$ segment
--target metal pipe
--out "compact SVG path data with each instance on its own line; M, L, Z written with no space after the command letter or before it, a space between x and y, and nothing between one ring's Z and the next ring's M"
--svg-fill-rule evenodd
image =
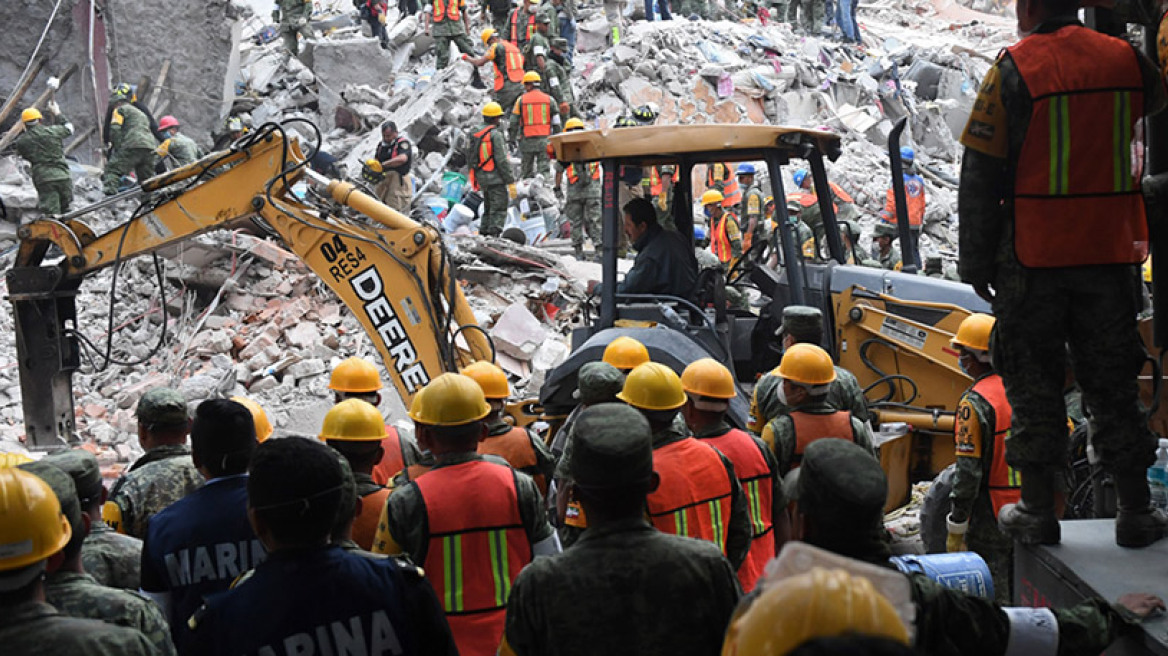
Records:
M832 259L841 264L845 264L845 256L834 206L834 197L827 176L822 154L816 147L808 157L811 167L811 171L826 234L827 243Z
M901 118L895 125L888 138L888 144L897 223L902 255L902 272L909 274L914 274L918 271L919 265L915 242L913 240L907 212L907 199L904 184L902 162L900 156L900 137L907 124L908 116Z
M796 246L794 233L788 217L782 178L780 157L777 151L768 151L765 156L775 200L775 210L778 216L778 227L783 254L784 266L786 272L792 303L798 305L805 305L805 299L803 262L800 251Z
M604 180L602 214L602 279L604 283L602 287L600 314L596 328L601 329L611 327L616 320L617 250L621 226L618 220L618 171L617 160L609 158L602 161Z

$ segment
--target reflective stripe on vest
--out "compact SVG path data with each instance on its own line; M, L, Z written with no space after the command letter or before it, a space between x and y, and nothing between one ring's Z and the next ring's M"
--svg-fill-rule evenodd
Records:
M516 471L522 471L534 468L538 463L530 435L526 429L521 427L512 427L508 432L497 435L489 436L478 443L477 450L479 454L487 454L499 456L508 462ZM547 489L547 483L543 475L526 472L531 474L542 494L546 495Z
M515 83L521 83L524 73L524 59L522 54L514 44L508 41L499 41L497 46L504 50L501 56L497 48L492 63L495 69L494 91L498 92L504 88L505 80ZM501 69L500 65L500 59L504 61Z
M520 12L517 8L511 13L509 33L511 42L517 44L521 42L519 36L520 32L518 24L518 19ZM523 37L522 42L529 41L534 33L536 28L536 14L529 14L524 39Z
M394 427L386 425L387 437L382 440L383 455L381 459L374 467L372 473L374 482L378 485L385 486L399 472L405 468L405 458L400 436Z
M479 460L434 469L415 481L426 509L429 537L423 568L444 609L460 655L489 656L495 654L502 638L506 602L513 582L524 566L532 561L532 551L520 514L515 474L510 468Z
M1012 418L1012 409L1007 400L1001 375L993 374L980 379L970 389L983 398L993 409L994 416L993 439L993 456L987 481L995 516L1004 505L1019 502L1021 495L1021 474L1006 463L1006 449L1005 440L1009 437Z
M707 187L715 189L720 182L723 198L722 207L731 207L741 202L741 191L737 180L729 164L719 163L707 165Z
M650 168L650 194L654 196L659 196L663 190L663 185L661 181L661 178L658 167L655 166Z
M713 446L729 458L746 497L753 535L749 551L738 571L738 578L745 592L750 592L763 572L767 562L775 556L775 538L773 528L773 486L775 473L771 469L757 442L748 434L738 429L732 429L722 436L701 438L703 443Z
M1135 124L1143 115L1143 79L1137 55L1129 43L1074 24L1051 33L1031 35L1007 49L1034 101L1030 122L1018 160L1014 192L1015 252L1021 264L1030 267L1058 267L1141 262L1148 253L1148 237L1142 193L1131 165L1131 147Z
M433 12L432 19L434 23L442 22L446 20L457 22L461 19L459 8L459 0L433 0ZM444 3L447 3L444 9Z
M792 466L792 470L801 464L803 454L808 446L816 440L824 438L837 438L855 441L851 420L851 414L847 411L839 411L828 414L815 414L797 411L789 413L794 425L796 441Z
M737 223L737 218L730 212L724 211L722 217L714 226L711 236L711 250L721 263L726 263L730 262L733 256L731 243L728 237L727 230L727 221L733 217Z
M473 168L483 172L491 172L495 170L495 161L493 155L493 144L491 136L491 132L498 126L489 124L474 134L474 138L479 139L479 157L478 164Z
M653 466L661 480L659 488L648 496L647 503L650 521L661 532L707 540L715 544L725 554L725 543L729 525L732 485L726 468L716 450L692 438L686 438L653 450Z
M601 177L600 172L600 164L594 162L586 164L591 176L592 181L599 181ZM575 164L569 164L566 170L568 180L571 185L575 185L579 179Z
M392 491L385 487L361 498L361 511L354 520L351 531L352 540L366 551L371 552L381 514L386 505L386 501Z
M829 182L829 186L836 200L845 203L854 203L853 198L840 187L840 186L833 182Z
M523 137L529 137L549 136L551 132L551 108L553 101L550 96L537 89L524 93L520 100L521 121L523 125Z

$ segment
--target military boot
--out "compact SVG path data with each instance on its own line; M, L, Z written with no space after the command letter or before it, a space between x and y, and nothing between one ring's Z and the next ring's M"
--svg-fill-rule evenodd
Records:
M1168 531L1168 516L1164 511L1151 507L1149 490L1145 470L1114 472L1116 492L1118 499L1118 512L1116 518L1116 543L1121 547L1138 548L1148 546L1165 536Z
M1061 530L1055 510L1056 472L1048 468L1041 469L1027 469L1022 471L1021 500L1016 504L1008 504L1001 509L998 516L999 526L1003 533L1025 544L1059 544L1061 537Z
M574 255L576 260L580 262L586 261L585 258L582 246L577 244L574 248Z

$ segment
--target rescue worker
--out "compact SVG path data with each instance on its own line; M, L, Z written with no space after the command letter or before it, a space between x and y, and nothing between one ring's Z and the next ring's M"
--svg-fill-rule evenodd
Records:
M1139 178L1131 170L1128 156L1138 120L1162 110L1166 92L1155 66L1127 42L1083 27L1077 19L1077 4L1059 0L1038 0L1018 5L1018 25L1025 38L1004 51L987 75L961 141L965 146L958 207L961 215L959 273L993 308L997 320L991 353L1013 411L1011 436L1007 441L1007 463L1023 475L1021 503L1004 508L999 519L1005 533L1025 543L1057 544L1060 534L1054 503L1056 481L1065 466L1068 438L1062 393L1068 350L1092 425L1092 445L1104 469L1113 474L1118 500L1115 540L1123 547L1144 547L1163 536L1168 518L1150 508L1146 472L1155 460L1157 442L1140 407L1137 378L1146 356L1135 323L1140 304L1138 263L1146 256L1148 236ZM1063 117L1063 150L1043 151L1052 117ZM1099 125L1114 123L1115 129L1098 133ZM1031 128L1045 136L1027 141ZM1099 174L1104 166L1115 175Z
M599 253L602 247L601 214L601 199L602 185L600 164L596 161L584 164L556 162L555 188L559 194L562 179L566 176L568 185L563 213L571 225L571 238L576 260L584 260L583 250L585 233L591 242L595 253ZM565 124L565 132L584 130L584 123L578 118L569 118Z
M150 656L159 654L144 635L135 630L94 620L67 617L44 601L45 581L48 559L60 553L70 541L72 533L70 522L62 513L60 503L50 486L34 474L15 468L0 468L0 544L8 548L0 550L0 639L6 656L31 656L45 654L71 654L79 656Z
M480 5L480 20L496 32L504 34L507 30L508 20L511 9L511 4L510 0L488 0Z
M354 4L358 6L360 16L369 26L371 36L377 38L382 49L389 50L390 46L386 26L388 18L387 13L389 4L384 0L354 0Z
M410 208L412 194L408 177L411 169L413 158L413 148L409 141L399 133L395 121L386 121L381 126L382 139L377 148L374 157L378 162L384 177L374 190L378 198L388 206L408 216Z
M826 0L790 0L788 11L788 20L795 32L803 35L818 36L823 32L827 15ZM796 28L796 19L799 23Z
M867 258L859 246L859 241L861 237L862 233L858 223L853 220L849 220L842 223L840 233L845 256L845 264L868 266L877 266L877 264Z
M718 162L707 165L706 188L718 191L723 197L722 204L723 208L732 208L740 203L742 196L741 189L734 174L734 170L729 163Z
M801 220L803 205L795 199L789 199L786 203L788 221L792 226L792 230L796 243L796 252L806 260L815 262L819 260L815 237L811 228ZM781 232L778 227L777 219L771 219L771 246L772 252L768 264L773 268L784 265L781 241Z
M567 41L559 37L550 39L550 54L544 64L545 76L548 80L548 91L557 102L560 114L563 119L575 115L574 104L575 98L571 83L571 68L564 58L567 47Z
M650 522L662 532L698 538L714 543L728 559L735 570L739 569L749 553L752 531L747 502L729 459L714 448L689 436L684 421L677 421L680 409L688 401L679 378L668 366L650 362L638 366L629 373L618 399L641 411L652 429L653 469L660 476L661 485L649 494L646 506Z
M740 187L744 189L740 215L745 221L742 247L744 252L749 252L758 244L765 244L767 236L766 230L767 226L764 214L765 198L760 185L756 184L755 178L756 170L753 164L749 163L738 164L737 175Z
M364 550L371 551L382 509L391 491L374 481L373 468L383 460L384 450L383 443L386 439L386 428L383 418L377 408L363 400L352 398L334 405L325 416L318 438L335 450L349 463L355 483L357 496L360 500L360 509L352 525L351 538Z
M799 189L797 197L802 207L801 218L814 232L818 244L825 244L826 230L818 200L818 195L814 187L814 181L808 170L801 169L794 172L793 180ZM853 198L844 189L834 182L828 181L834 212L838 223L858 220L860 215Z
M1017 652L1021 645L1045 645L1021 649L1025 653L1071 656L1095 656L1123 634L1138 632L1137 621L1164 607L1164 602L1151 594L1122 595L1114 605L1095 597L1070 608L1004 608L986 599L945 587L921 573L906 574L915 615L913 645L919 653L934 656L994 656ZM891 555L883 522L883 510L887 495L887 479L879 464L862 449L844 440L821 440L809 446L801 469L785 483L786 495L797 503L793 531L796 538L827 552L833 567L846 565L839 556L860 562L848 568L854 573L863 572L865 564L888 568ZM818 564L809 558L808 568Z
M208 595L228 589L233 580L265 559L265 551L249 522L246 493L248 462L257 445L253 420L249 411L240 404L224 399L210 399L198 405L191 429L192 459L208 481L205 485L161 511L151 519L143 545L141 578L143 591L158 603L168 618L173 639L181 654L194 649L202 640L193 635L189 620Z
M360 399L375 407L380 407L382 383L376 366L368 360L357 357L350 357L338 364L330 374L329 389L333 391L334 403L338 404L348 399ZM400 434L396 428L385 424L385 438L382 442L383 456L372 469L372 481L378 485L385 485L397 473L417 462L421 454L415 442L408 437Z
M142 543L139 539L117 533L101 520L101 508L107 497L99 464L93 453L83 449L73 449L44 456L41 461L59 468L73 479L80 511L86 515L86 522L89 526L81 546L80 557L85 572L93 577L97 583L106 586L137 591L140 587L140 559Z
M244 397L234 396L229 399L247 408L252 416L256 432L257 443L262 443L271 437L274 432L274 429L263 408L255 401Z
M522 83L525 71L524 58L517 46L509 41L500 39L498 31L492 28L485 28L481 34L481 39L488 49L481 57L471 57L465 54L461 57L477 68L489 61L493 63L494 73L493 99L496 103L505 108L511 108L524 90Z
M1009 604L1012 580L1013 542L997 528L997 512L1008 503L1016 503L1020 495L1020 475L1006 464L1006 440L1009 433L1012 413L1005 394L1001 377L994 371L989 351L994 318L986 314L974 313L962 321L950 346L960 353L958 360L961 369L975 381L965 392L958 405L955 424L956 468L952 479L951 510L947 520L948 530L947 551L963 551L963 544L983 558L989 567L994 583L995 601Z
M168 388L156 388L146 392L139 401L136 411L139 444L145 451L144 455L132 464L111 488L108 501L103 507L103 519L118 532L144 539L148 520L157 513L202 486L204 478L193 462L187 440L190 424L185 397L176 390Z
M547 36L549 40L560 37L560 16L563 5L563 0L542 0L538 9L537 16L546 15L549 19L549 26Z
M509 200L514 200L518 194L504 136L499 128L504 111L498 102L486 103L482 110L484 126L472 135L468 142L466 155L472 188L481 188L484 204L479 233L486 236L499 236L506 220Z
M309 39L313 37L310 21L313 10L312 0L276 0L276 6L272 14L273 20L280 24L280 31L285 49L294 56L299 56L299 38Z
M550 166L547 151L547 139L560 123L558 107L553 98L539 89L542 79L539 73L530 70L522 76L526 91L515 103L510 121L510 136L513 143L517 142L522 158L520 179L530 178L536 174L541 174L546 178L550 177Z
M548 79L546 68L546 63L550 56L550 44L548 40L548 35L551 19L547 14L540 12L535 17L535 30L530 36L523 51L525 66L525 70L538 72L544 80Z
M524 569L512 587L507 605L505 638L499 652L502 656L622 654L716 654L740 593L731 566L713 545L659 532L650 527L643 516L647 494L657 489L660 479L650 441L650 426L640 413L624 405L607 403L590 407L581 414L577 425L575 451L570 470L572 496L580 501L591 525L577 543L561 555L537 559Z
M613 339L605 348L602 354L602 362L609 364L625 374L640 365L651 361L648 351L642 342L634 338L623 335Z
M827 403L830 384L837 377L830 355L814 344L800 343L787 348L775 373L782 381L777 395L779 400L789 407L790 411L770 419L761 433L761 438L775 453L779 473L784 476L791 470L799 467L808 445L821 439L832 438L854 442L875 456L873 440L870 427L847 410L837 410Z
M623 206L624 231L637 253L633 266L617 284L616 294L661 294L689 298L696 287L697 272L696 260L685 238L675 231L665 231L657 222L656 212L651 202L643 198L634 198ZM601 295L602 285L595 280L589 283L590 294Z
M359 652L454 655L458 653L438 602L421 569L402 559L373 558L352 553L328 542L342 501L344 476L340 460L326 447L314 441L294 438L269 441L256 449L247 480L247 508L269 557L228 591L210 597L193 620L198 647L192 653L208 654L299 653L336 654Z
M436 65L438 70L445 69L449 62L451 42L465 55L474 55L474 48L468 36L469 30L469 18L465 10L467 0L429 0L433 11L425 13L425 33L434 37L437 58Z
M527 42L536 31L536 19L540 0L519 0L517 6L509 15L507 30L507 39L522 51L526 50Z
M899 238L898 228L891 224L880 222L875 224L872 240L872 261L878 264L879 268L889 270L900 271L902 267L902 257L899 249L893 242Z
M491 410L483 421L486 427L486 436L478 443L477 453L499 456L508 462L514 469L528 475L534 480L542 495L546 496L548 487L555 470L556 463L544 442L534 433L526 428L509 424L504 419L505 402L511 395L506 373L494 363L479 361L464 368L461 373L475 381L480 387Z
M434 469L391 494L379 525L374 552L392 555L406 554L423 568L447 616L459 653L465 656L486 656L495 654L502 639L507 591L521 570L536 556L560 552L558 540L546 517L546 511L536 484L528 475L485 460L475 449L487 433L485 419L491 411L477 382L465 375L446 373L435 378L414 396L409 413L414 422L420 446L437 456Z
M694 437L716 449L732 462L735 475L745 494L752 528L752 537L748 554L738 570L738 578L744 592L752 592L766 564L789 538L789 523L782 491L782 479L777 474L777 464L770 449L760 440L737 428L732 428L726 419L730 401L739 394L732 374L724 365L710 358L702 358L688 365L681 376L681 383L688 399L680 412Z
M680 5L680 10L679 14L691 20L700 19L706 19L709 14L706 0L681 0Z
M919 250L919 242L926 209L925 188L923 178L915 172L915 155L912 148L907 146L900 149L900 154L903 167L903 177L906 200L906 209L915 250ZM886 193L886 204L880 215L880 220L895 227L898 223L897 218L894 189L890 187Z
M567 43L565 51L565 65L571 68L576 50L577 30L577 15L576 0L555 0L558 4L558 13L559 19L558 36L562 37Z
M45 587L45 601L64 615L98 620L140 631L160 654L173 656L175 651L165 619L157 606L150 600L134 592L109 588L99 584L83 570L80 549L88 531L77 498L77 492L70 475L50 464L40 461L21 464L19 468L35 475L51 487L60 504L61 510L71 529L71 535L60 554L60 560L53 558L49 564Z
M159 130L166 139L156 148L156 154L162 159L171 158L176 168L195 162L203 156L202 151L192 139L180 133L180 124L174 116L166 115L161 118L158 125Z
M650 191L660 224L668 229L675 229L673 214L675 166L671 165L663 165L651 168L650 177Z
M50 101L47 111L55 118L55 124L47 125L41 112L35 107L26 108L21 115L24 131L13 144L15 151L30 164L33 183L37 191L39 211L53 217L68 212L72 202L73 194L71 174L64 153L63 141L73 134L73 125L61 115L55 102Z
M111 94L110 104L113 108L110 124L109 141L113 147L102 175L103 191L107 196L117 194L122 177L134 171L139 185L153 176L156 162L155 148L159 145L151 131L149 118L130 102L132 91L122 85Z
M711 250L728 271L732 269L743 255L743 240L738 218L734 213L723 208L724 197L719 191L711 189L705 192L700 199L710 223L711 231Z

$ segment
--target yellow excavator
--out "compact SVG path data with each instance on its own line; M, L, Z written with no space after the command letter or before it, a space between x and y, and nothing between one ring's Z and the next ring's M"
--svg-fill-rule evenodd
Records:
M371 337L407 407L414 394L432 378L476 360L494 357L488 335L479 328L455 278L439 231L396 212L348 182L327 179L310 169L297 139L290 139L284 124L267 124L222 151L143 182L141 186L77 211L20 226L18 257L6 277L15 319L18 360L28 447L47 451L70 442L74 429L72 373L80 366L84 337L76 320L76 299L82 279L101 268L116 267L110 297L116 299L117 269L128 258L154 253L160 291L163 287L157 251L211 230L244 228L279 239L341 298ZM80 218L98 209L130 201L139 202L130 219L103 234L97 234ZM105 361L111 361L112 343L106 342ZM54 245L63 256L46 258Z

